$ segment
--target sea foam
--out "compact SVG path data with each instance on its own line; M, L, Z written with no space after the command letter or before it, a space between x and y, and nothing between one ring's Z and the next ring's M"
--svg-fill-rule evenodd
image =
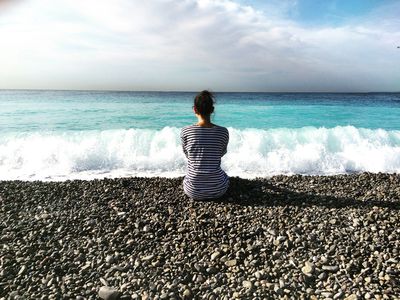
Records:
M181 149L179 128L167 127L160 130L140 129L128 129L97 131L82 131L12 134L8 134L0 137L0 180L20 179L25 180L48 180L89 179L107 177L136 176L158 176L171 177L184 175L186 161ZM239 176L248 178L263 177L279 174L301 174L326 175L367 171L372 172L400 172L400 130L366 129L344 126L346 127L324 128L307 127L296 129L283 128L266 130L258 129L241 129L229 128L230 138L228 152L222 159L222 167L231 176Z

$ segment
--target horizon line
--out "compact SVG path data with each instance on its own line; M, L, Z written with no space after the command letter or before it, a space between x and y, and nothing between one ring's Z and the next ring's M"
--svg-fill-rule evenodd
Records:
M92 89L47 89L35 88L31 89L21 88L0 88L0 91L40 91L47 92L45 91L64 92L119 92L124 93L128 92L147 93L197 93L201 90L192 91L176 90L120 90L106 89L102 90ZM329 94L362 94L385 93L390 93L395 94L400 93L400 89L399 91L215 91L211 89L207 89L214 93L278 93L297 94L304 93L313 94L311 93L320 94L326 93Z

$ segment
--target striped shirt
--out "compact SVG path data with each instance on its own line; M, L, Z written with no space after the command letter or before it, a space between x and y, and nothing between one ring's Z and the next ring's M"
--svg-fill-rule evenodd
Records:
M194 199L208 199L217 198L223 195L227 190L229 183L229 179L225 172L221 169L221 158L227 151L227 147L229 139L229 135L228 131L225 127L217 126L209 128L196 125L192 125L183 128L181 132L181 138L183 151L187 158L187 173L183 182L184 191L190 197Z

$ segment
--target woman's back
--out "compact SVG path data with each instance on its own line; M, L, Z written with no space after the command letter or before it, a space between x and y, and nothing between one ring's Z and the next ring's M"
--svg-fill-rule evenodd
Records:
M183 182L185 194L194 199L208 199L221 197L227 190L229 183L228 177L221 168L221 158L226 152L229 139L229 134L226 128L211 123L210 117L214 110L214 95L208 91L204 90L197 95L194 99L193 111L198 119L198 124L187 126L182 129L181 136L183 151L188 159L187 172Z
M186 194L195 199L199 199L216 198L222 196L226 191L229 184L228 177L221 168L221 157L226 153L229 136L228 130L224 127L218 126L208 127L204 127L196 125L193 125L182 128L181 137L183 150L188 160L187 170L187 174L184 180L184 187Z

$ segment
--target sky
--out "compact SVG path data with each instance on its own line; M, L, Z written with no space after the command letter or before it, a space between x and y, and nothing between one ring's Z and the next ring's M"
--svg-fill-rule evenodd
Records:
M138 0L8 0L0 0L0 89L47 89L173 91L196 91L207 89L215 91L288 92L359 92L400 91L400 34L400 1L396 0L155 0L148 1Z

